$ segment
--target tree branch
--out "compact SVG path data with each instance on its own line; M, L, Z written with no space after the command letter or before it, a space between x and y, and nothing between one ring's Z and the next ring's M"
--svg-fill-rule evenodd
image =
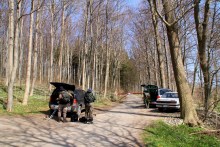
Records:
M158 11L156 8L157 8L156 3L156 1L154 0L154 2L155 10L157 14L164 23L168 26L169 26L169 27L174 25L175 24L185 16L190 10L194 8L197 4L192 4L192 6L187 10L173 22L171 23L167 22L163 17Z
M158 12L156 2L156 0L153 0L153 5L154 3L155 10L160 19L168 26L170 27L172 25L164 19L162 15Z
M40 6L34 10L27 14L25 14L21 15L18 19L18 23L22 17L29 15L39 10L43 5L45 1L46 0L43 0Z
M195 4L194 4L180 16L172 23L171 22L171 26L175 24L185 16L189 11L195 7Z

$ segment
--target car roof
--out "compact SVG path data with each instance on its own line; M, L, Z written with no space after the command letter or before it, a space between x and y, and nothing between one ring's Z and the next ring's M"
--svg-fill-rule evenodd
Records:
M165 92L168 93L179 93L177 92Z
M172 89L164 88L157 88L160 90L170 90Z

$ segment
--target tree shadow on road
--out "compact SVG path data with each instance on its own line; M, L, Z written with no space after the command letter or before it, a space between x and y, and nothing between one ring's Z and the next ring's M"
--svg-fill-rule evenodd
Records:
M1 129L0 138L0 146L43 146L63 146L67 147L86 146L129 146L130 142L134 146L142 146L138 140L128 128L127 126L123 126L123 134L127 134L122 136L120 132L115 131L119 126L111 126L111 120L107 121L104 121L105 125L101 124L102 123L91 125L87 125L79 123L58 123L54 121L49 121L38 118L32 117L23 117L15 118L11 117L8 119L1 119L1 125L6 127ZM8 130L8 128L9 127L12 129ZM106 127L107 124L110 127Z
M108 112L122 114L120 113L127 114L139 115L146 116L161 117L172 117L168 114L164 113L162 114L157 111L155 110L153 110L153 112L157 112L159 113L150 113L152 114L148 113L145 113L143 108L143 113L139 113L126 111L122 111L108 110L100 110L98 111ZM173 117L176 118L180 118L178 117Z

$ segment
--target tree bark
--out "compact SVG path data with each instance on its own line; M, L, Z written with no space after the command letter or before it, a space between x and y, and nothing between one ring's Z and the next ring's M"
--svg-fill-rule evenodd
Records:
M87 38L88 30L88 24L89 8L89 4L90 6L89 2L90 4L89 0L85 1L87 2L85 10L85 14L84 19L85 17L84 36L84 50L82 52L82 89L85 89L86 88L86 84L87 70L87 64L88 48L88 42L87 44L88 40Z
M54 52L53 54L54 50L54 13L55 9L54 11L55 7L54 0L51 0L50 15L51 13L51 21L50 32L51 42L50 57L50 82L53 82L53 71L54 73L53 68L53 58L54 54L53 56ZM50 91L52 90L52 86L50 83L49 89Z
M8 83L7 84L8 88L8 92L7 107L7 111L11 112L12 111L13 99L13 90L14 78L15 78L13 74L14 74L13 67L13 60L14 58L15 61L15 57L13 58L14 47L14 11L15 13L14 6L14 0L10 0L9 3L9 26L8 30L9 34L8 39L9 37L8 44L8 56L9 54L8 61L8 74L7 78Z
M186 79L186 75L184 67L182 61L181 54L180 45L178 37L178 27L176 23L172 24L175 20L173 7L170 7L174 5L172 5L170 0L162 0L165 16L166 23L167 33L170 49L171 56L174 74L175 79L178 92L180 100L181 110L181 116L183 119L185 124L189 125L190 126L195 126L200 124L198 117L193 104L193 101L189 85ZM156 4L155 0L154 0L155 4ZM171 24L173 25L168 25Z
M23 105L27 105L29 96L30 86L31 70L32 55L33 45L33 31L34 19L34 15L33 11L34 9L34 2L35 1L31 0L31 7L30 22L29 33L30 31L29 38L29 42L28 55L27 68L26 75L26 79L25 92L24 97L22 103Z
M108 0L107 0L106 7L106 11L105 9L106 13L106 25L105 23L106 27L105 33L106 37L105 35L106 39L105 45L106 53L106 64L105 77L104 92L104 98L106 97L107 93L108 86L109 74L110 59L110 53L108 45L108 18L109 20L108 15Z
M153 2L152 0L148 0L151 10L152 20L154 28L154 31L156 43L157 52L158 60L160 76L160 86L162 87L166 87L165 82L165 78L164 65L163 52L162 54L161 40L159 35L158 24L158 18L154 7Z
M61 42L60 45L59 60L59 79L60 83L62 81L62 77L63 63L63 51L64 45L65 29L65 16L66 2L64 1L62 1L62 17L61 32L61 40L60 38Z
M199 6L200 0L194 0L195 7L194 8L194 16L196 27L197 36L198 42L198 47L199 61L201 69L203 74L204 86L204 90L205 96L204 101L205 113L205 117L206 117L208 110L208 101L210 94L210 83L209 64L207 60L206 49L207 35L209 18L210 0L206 0L205 2L204 11L204 16L203 21L204 22L200 23L200 13L199 15L200 8L200 4Z
M36 27L35 31L36 29L35 35L35 39L34 54L34 59L33 72L33 76L30 92L30 96L32 96L34 91L35 84L37 77L37 69L38 55L39 41L38 42L39 38L39 27L40 19L41 11L37 11L36 14ZM40 0L38 0L38 9L40 6Z
M20 32L19 47L19 54L20 52L19 57L19 77L18 75L19 79L20 87L22 85L22 81L23 69L23 65L24 61L23 56L24 52L23 47L24 46L23 43L23 21L24 23L23 19L19 20L21 21L20 28Z
M167 88L171 89L171 77L170 79L171 76L170 71L170 67L168 57L168 52L166 42L165 31L164 24L162 24L163 32L163 43L165 54L165 59L166 67L167 81Z

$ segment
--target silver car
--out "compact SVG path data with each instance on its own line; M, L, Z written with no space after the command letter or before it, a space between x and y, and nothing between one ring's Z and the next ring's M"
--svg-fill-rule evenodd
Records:
M143 101L145 105L146 108L150 108L151 107L155 108L156 106L156 101L159 97L160 99L162 95L167 92L171 92L171 90L166 88L158 88L158 86L154 85L148 85L142 84L141 86L144 88L143 93Z
M178 94L177 92L168 92L164 93L161 97L162 98L158 98L156 102L156 106L160 112L161 111L162 111L166 109L172 109L179 110L180 108L180 106Z

